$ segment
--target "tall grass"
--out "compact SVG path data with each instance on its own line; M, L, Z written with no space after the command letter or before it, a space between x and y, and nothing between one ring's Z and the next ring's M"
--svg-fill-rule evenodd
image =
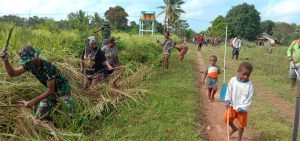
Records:
M113 113L122 99L129 98L137 102L140 102L140 97L146 94L147 90L136 87L145 80L151 79L151 74L153 67L158 65L159 61L157 58L161 51L161 47L156 43L156 37L150 36L141 37L124 33L113 33L114 36L119 37L117 44L120 60L125 67L122 73L118 74L112 75L110 81L103 83L92 88L88 91L81 91L82 76L79 72L79 55L84 47L84 39L80 39L80 33L73 31L62 31L58 33L53 33L44 29L34 29L30 30L19 27L15 27L9 46L10 61L14 67L18 66L18 58L17 56L18 50L26 44L30 44L34 47L43 50L40 57L49 60L55 64L67 78L71 84L74 104L73 105L75 110L71 119L64 113L60 104L51 112L52 122L46 123L36 120L32 115L34 110L24 109L4 108L0 109L0 138L6 139L11 138L17 140L87 140L87 136L97 131L98 124L104 117ZM8 77L1 63L0 72L0 93L1 91L0 100L1 104L10 104L15 103L20 100L28 100L42 93L45 89L31 74L27 73L19 77L13 78ZM0 44L4 45L8 33L11 25L0 23ZM117 89L112 85L116 83Z

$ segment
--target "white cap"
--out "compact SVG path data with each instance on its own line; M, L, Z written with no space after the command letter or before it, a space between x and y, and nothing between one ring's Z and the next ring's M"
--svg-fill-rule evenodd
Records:
M95 36L92 36L88 37L89 44L96 43L96 39Z

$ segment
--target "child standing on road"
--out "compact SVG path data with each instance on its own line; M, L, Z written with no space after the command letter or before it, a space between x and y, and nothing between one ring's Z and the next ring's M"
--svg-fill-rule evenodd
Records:
M223 69L221 70L216 64L217 60L217 56L213 55L211 56L210 57L210 63L206 68L204 73L205 73L204 79L203 81L205 82L208 94L208 96L212 103L213 99L214 101L214 96L217 91L218 87L218 75L222 73L225 70Z
M253 66L249 63L247 62L243 62L245 63L241 63L237 71L237 76L234 77L229 81L225 98L225 102L227 109L224 114L223 119L225 123L229 122L229 125L232 129L229 135L231 135L235 132L238 131L238 141L241 141L242 133L243 135L244 128L247 124L247 110L250 105L252 101L253 93L253 85L252 81L248 80L253 70ZM233 119L237 119L238 128L233 123Z

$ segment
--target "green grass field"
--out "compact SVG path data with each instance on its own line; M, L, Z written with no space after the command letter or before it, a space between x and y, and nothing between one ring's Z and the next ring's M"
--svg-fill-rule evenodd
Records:
M176 56L178 51L173 50L172 63L169 70L165 73L160 67L155 70L155 76L150 80L140 85L139 87L149 90L146 96L137 103L131 100L127 101L120 106L116 112L104 120L99 131L99 136L104 138L106 140L202 140L203 135L200 134L200 129L203 128L199 122L204 122L198 120L197 110L201 109L197 103L198 74L196 62L195 63L196 54L195 50L190 49L183 63L178 63Z

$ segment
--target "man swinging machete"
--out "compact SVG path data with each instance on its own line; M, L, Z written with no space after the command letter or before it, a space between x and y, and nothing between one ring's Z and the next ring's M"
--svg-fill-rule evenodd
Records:
M48 61L39 58L40 51L35 49L30 45L26 45L22 48L20 50L18 54L20 66L16 68L12 67L11 63L9 61L8 46L9 42L13 29L12 28L7 39L6 45L0 54L0 57L2 61L6 71L9 76L12 77L18 76L28 71L34 75L47 89L46 91L34 98L29 101L22 101L24 107L29 108L33 107L33 106L37 105L37 110L35 114L35 118L42 120L49 116L50 111L58 101L63 101L63 109L67 112L68 116L71 116L71 102L70 98L71 94L71 88L68 81L60 72L55 65Z

